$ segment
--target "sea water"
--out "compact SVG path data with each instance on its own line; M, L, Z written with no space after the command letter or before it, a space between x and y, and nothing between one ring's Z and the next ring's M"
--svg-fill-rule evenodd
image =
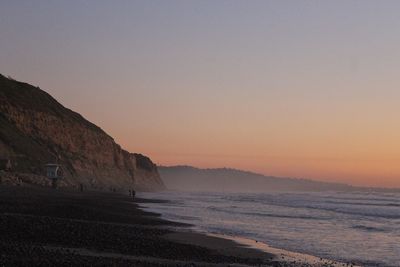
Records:
M143 193L141 197L169 200L165 203L148 203L144 204L147 210L162 214L163 218L192 224L200 231L248 238L264 242L273 247L340 261L360 263L365 266L400 266L400 193L362 192L294 193L215 193L181 192L166 191L159 193Z

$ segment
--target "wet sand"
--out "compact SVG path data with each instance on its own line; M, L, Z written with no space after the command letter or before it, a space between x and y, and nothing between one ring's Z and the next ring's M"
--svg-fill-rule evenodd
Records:
M137 199L134 203L128 195L105 192L80 192L64 189L55 190L47 188L24 186L2 186L0 188L0 266L333 266L326 262L315 264L304 262L282 261L278 255L224 238L189 232L188 225L164 220L158 214L146 212L140 209L138 204L156 200Z

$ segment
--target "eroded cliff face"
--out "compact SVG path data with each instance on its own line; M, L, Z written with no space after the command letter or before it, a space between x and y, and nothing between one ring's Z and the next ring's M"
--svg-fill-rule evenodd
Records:
M57 162L62 165L64 173L63 184L69 186L76 186L80 184L95 188L130 188L134 187L139 190L159 190L164 188L156 167L149 158L138 154L132 154L124 150L108 135L98 127L85 119L80 115L64 107L48 94L40 89L27 84L8 79L0 75L0 158L12 159L14 171L37 174L44 174L44 164Z

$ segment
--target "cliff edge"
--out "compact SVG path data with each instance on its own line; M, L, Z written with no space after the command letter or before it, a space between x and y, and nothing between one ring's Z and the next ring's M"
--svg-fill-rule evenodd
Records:
M44 175L44 168L47 163L57 163L62 166L64 178L60 182L65 186L78 186L82 184L88 187L102 189L111 188L124 189L133 188L144 191L164 189L164 185L160 177L156 166L148 157L135 153L130 153L122 148L106 133L96 125L88 121L79 114L63 106L47 93L37 87L5 77L0 74L0 165L0 169L11 168L12 172L36 175L39 177ZM43 179L33 179L29 182L41 184Z

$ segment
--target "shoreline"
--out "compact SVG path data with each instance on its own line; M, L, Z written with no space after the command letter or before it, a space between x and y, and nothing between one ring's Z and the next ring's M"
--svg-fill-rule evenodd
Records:
M169 237L170 238L175 241L187 244L194 244L204 246L211 249L215 249L223 253L233 254L232 252L239 254L244 252L253 257L263 258L287 264L287 266L322 266L343 267L345 266L360 267L363 266L355 263L347 263L336 260L324 258L305 253L292 251L281 248L277 248L260 241L240 236L234 236L223 234L209 232L196 229L182 233L178 233ZM169 201L162 201L158 203L165 203ZM147 210L147 207L140 207Z
M274 255L274 260L290 263L295 263L306 264L314 266L328 266L341 267L345 266L362 267L358 265L345 263L334 260L326 259L312 255L304 253L295 252L283 249L276 248L269 245L265 243L255 240L250 239L243 237L236 237L211 233L207 235L224 238L226 238L231 240L245 247L251 248L268 253Z
M247 238L243 237L203 232L178 232L166 235L166 238L178 242L186 244L192 244L206 247L227 255L236 255L245 256L253 258L261 258L276 262L282 263L286 266L323 266L342 267L346 266L361 267L360 265L351 264L323 258L308 254L295 252L283 249L275 248L265 243Z
M278 261L272 253L238 243L221 236L213 236L202 233L191 233L187 224L162 219L160 214L145 211L139 206L148 200L139 198L134 202L129 196L116 193L92 191L80 192L64 189L60 190L31 186L8 186L0 185L0 266L7 266L229 266L271 266L275 267L294 266L335 266L333 265L320 265L296 262ZM160 201L150 198L149 202Z

